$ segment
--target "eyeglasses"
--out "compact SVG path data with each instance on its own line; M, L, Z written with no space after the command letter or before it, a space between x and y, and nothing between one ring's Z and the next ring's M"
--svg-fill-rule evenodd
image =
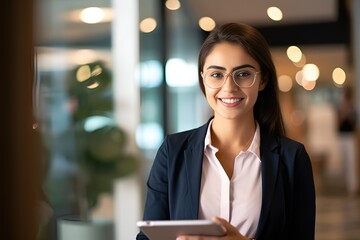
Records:
M205 84L210 88L215 89L221 88L225 83L227 79L228 76L231 75L232 79L237 86L243 88L247 88L252 87L255 82L257 73L260 73L251 68L241 68L243 69L238 69L230 73L226 73L225 71L217 69L210 69L203 73L201 73L202 76Z

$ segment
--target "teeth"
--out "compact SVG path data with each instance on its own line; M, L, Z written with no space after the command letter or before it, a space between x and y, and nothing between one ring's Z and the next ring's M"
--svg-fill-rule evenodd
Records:
M237 98L232 98L230 99L221 99L223 102L228 103L233 103L238 102L241 100Z

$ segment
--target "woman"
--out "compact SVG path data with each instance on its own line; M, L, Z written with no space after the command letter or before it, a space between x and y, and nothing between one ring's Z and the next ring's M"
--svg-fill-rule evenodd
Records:
M279 239L314 239L315 211L315 192L311 165L309 157L303 145L285 137L284 129L277 94L277 80L275 67L266 41L260 33L252 27L242 24L228 23L212 31L204 42L199 54L199 84L215 115L204 125L196 129L167 136L157 154L147 182L148 190L144 213L144 220L211 219L220 223L227 229L227 235L221 238L193 236L179 236L177 240L192 239L264 239L268 240ZM136 239L148 239L141 231Z

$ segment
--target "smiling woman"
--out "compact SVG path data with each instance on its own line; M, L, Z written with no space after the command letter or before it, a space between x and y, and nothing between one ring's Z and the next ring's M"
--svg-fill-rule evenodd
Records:
M277 76L267 42L257 29L245 24L228 23L214 29L205 40L200 50L198 61L199 84L214 115L202 126L186 131L168 135L158 150L147 181L147 195L143 217L145 221L154 220L204 219L216 221L227 230L227 235L217 239L236 239L240 240L255 239L314 239L315 219L315 192L310 159L303 145L286 137L277 94ZM180 239L214 239L210 236L184 236L179 235ZM148 240L146 233L139 232L137 239Z

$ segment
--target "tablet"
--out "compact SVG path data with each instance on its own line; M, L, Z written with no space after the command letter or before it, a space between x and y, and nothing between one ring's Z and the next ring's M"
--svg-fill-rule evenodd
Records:
M226 234L226 229L220 224L216 222L208 220L157 220L155 221L138 221L137 225L142 232L151 240L175 240L177 236L182 235L199 235L222 236Z

